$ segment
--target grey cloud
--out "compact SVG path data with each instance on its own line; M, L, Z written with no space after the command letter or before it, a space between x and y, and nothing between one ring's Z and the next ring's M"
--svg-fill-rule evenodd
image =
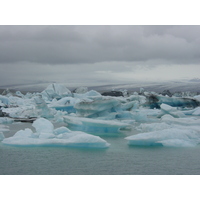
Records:
M3 63L19 62L23 61L47 64L76 64L118 61L138 61L159 60L163 60L163 62L188 63L199 63L200 59L200 50L199 46L200 42L200 26L0 26L0 62Z

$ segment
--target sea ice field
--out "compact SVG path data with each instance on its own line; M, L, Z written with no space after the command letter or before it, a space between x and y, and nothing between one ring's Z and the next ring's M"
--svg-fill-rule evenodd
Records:
M101 93L94 90L90 90L86 87L80 87L71 92L64 84L53 83L41 92L23 93L19 91L11 92L7 89L0 96L0 174L56 174L87 175L91 174L100 175L116 175L125 174L129 175L172 174L176 175L181 174L200 174L200 100L200 95L195 92L179 92L171 93L167 90L161 93L150 91L146 91L142 88L137 92L129 92L125 89L118 91L113 91Z

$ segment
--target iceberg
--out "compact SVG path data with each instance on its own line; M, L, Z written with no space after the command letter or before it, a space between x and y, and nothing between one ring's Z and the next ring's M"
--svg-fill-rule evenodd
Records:
M1 95L0 96L0 100L3 105L6 106L10 105L10 102L8 97Z
M186 115L191 115L196 116L200 116L200 107L198 107L196 108L191 110L181 111Z
M52 83L54 84L50 84L46 89L41 92L43 98L47 100L51 100L55 98L58 99L63 98L61 97L72 96L71 91L64 86L64 85L56 83Z
M64 111L65 111L70 114L71 113L76 113L76 109L74 107L75 104L80 102L81 100L76 98L70 97L65 97L59 100L54 99L48 106L49 108L53 108L57 110Z
M170 106L166 104L162 103L160 106L162 113L161 112L160 116L163 115L168 114L176 118L181 118L185 117L185 114L181 111L177 110L177 108L175 107Z
M200 102L198 100L191 98L184 98L174 97L170 97L159 95L153 95L154 99L155 99L154 103L157 103L159 107L162 103L169 105L173 107L198 107L200 104Z
M109 98L108 99L104 98L106 99L101 99L85 101L82 101L78 103L76 103L74 107L75 107L77 115L81 117L97 117L101 116L102 113L106 111L110 112L115 111L117 110L120 105L120 102L115 99Z
M0 124L10 124L14 122L14 120L10 118L6 117L0 117Z
M64 116L64 122L67 123L68 127L73 130L83 131L89 133L103 135L115 136L115 134L119 135L119 133L121 133L125 130L129 130L131 129L131 125L130 124L117 121L113 120L109 120L95 119L78 117L70 116Z
M168 124L179 125L180 125L184 126L185 129L185 126L197 126L200 124L200 119L194 117L180 118L175 118L172 116L168 114L167 114L163 116L162 115L161 120L164 122Z
M179 147L193 147L200 143L200 131L197 130L197 128L191 128L193 127L183 129L174 127L175 128L170 128L162 130L149 132L141 133L124 138L127 140L129 145L140 146L160 146Z
M98 97L102 97L102 95L98 92L94 90L91 90L85 93L75 93L73 94L74 98L85 99L93 99Z
M80 131L72 131L65 127L61 127L56 129L55 130L53 124L48 120L43 118L39 118L33 123L33 127L37 130L34 133L31 129L27 128L25 130L21 130L17 132L16 132L14 136L7 138L2 139L2 143L7 145L22 146L60 146L69 147L90 148L107 148L111 145L98 136L94 136Z
M88 88L83 86L77 88L73 91L78 94L83 94L87 92L88 92Z
M138 131L143 132L149 132L161 130L171 128L171 125L168 124L164 122L159 122L161 123L149 123L151 124L143 123L141 124L137 127L136 128Z

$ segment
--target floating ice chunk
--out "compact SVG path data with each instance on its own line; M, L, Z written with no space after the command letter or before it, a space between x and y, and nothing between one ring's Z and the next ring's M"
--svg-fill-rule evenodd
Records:
M75 89L75 93L79 94L83 94L87 92L88 92L88 88L86 87L82 87L84 86L80 87L79 87Z
M87 118L75 117L68 116L64 116L64 122L66 122L67 123L69 128L73 130L83 131L88 133L104 135L104 134L106 135L109 133L113 134L113 135L117 133L117 134L121 132L126 129L130 129L131 128L130 124L124 123L118 121L112 120L104 120Z
M76 109L74 107L75 104L80 102L81 100L76 98L70 97L65 97L57 101L53 100L55 101L51 101L53 102L49 104L48 107L53 108L55 108L57 110L65 111L69 113L75 113L76 111Z
M8 132L9 131L9 127L4 125L1 125L0 123L0 132Z
M146 103L146 97L141 95L133 94L135 95L131 95L131 96L127 98L127 100L132 101L138 101L140 105Z
M192 110L183 111L184 114L187 115L200 116L200 107L198 107Z
M78 103L74 106L76 110L78 115L84 117L88 117L93 115L95 114L98 118L98 114L99 114L104 111L110 111L116 107L120 105L120 102L115 99L111 99L113 98L109 99L104 99L89 101L82 101Z
M196 116L200 116L200 107L197 107L192 114L192 115Z
M122 110L125 110L123 111L127 110L131 110L134 106L135 102L133 101L130 102L122 104L121 105Z
M49 109L46 103L42 98L41 96L37 96L35 97L34 98L35 102L38 115L38 116L48 118L52 118L56 112L50 108Z
M70 133L71 131L66 127L62 127L64 126L60 127L54 130L53 132L56 136L57 135L65 133Z
M47 99L51 100L55 98L58 99L62 98L63 97L70 96L72 95L70 90L65 87L64 85L56 83L52 83L54 84L51 84L43 91L41 93L44 98Z
M164 122L160 122L162 123L151 123L149 124L143 123L138 126L137 129L138 130L141 132L149 132L161 130L170 128L172 127L168 124Z
M149 112L148 113L149 109L137 109L129 113L132 115L128 115L132 118L130 119L134 119L137 122L154 122L158 120L156 119L151 117L151 115L152 113L154 117L155 113L154 110L152 110ZM156 112L157 114L157 111Z
M14 122L14 120L10 118L6 117L0 117L0 124L10 124Z
M175 146L179 147L183 146L186 147L191 146L195 146L200 143L200 131L199 131L192 129L168 128L170 129L167 129L156 131L149 132L143 133L138 134L124 138L127 139L129 141L129 145L133 145L152 146Z
M109 113L108 111L108 113L100 117L99 117L95 119L108 120L112 120L116 119L116 117L117 113L115 112Z
M161 103L167 104L174 107L196 107L200 105L200 104L196 99L188 98L184 98L172 97L168 97L159 95L155 97L159 100L159 104L163 104Z
M3 133L1 131L0 133L0 141L1 141L5 138Z
M54 127L52 123L48 120L43 118L38 118L40 119L35 120L32 125L36 130L36 132L40 134L43 133L53 133Z
M53 124L47 120L43 118L40 118L35 121L33 125L36 129L36 133L33 133L31 129L27 129L18 131L14 136L8 138L4 138L2 141L3 144L18 146L62 146L73 147L94 148L105 148L109 147L110 144L108 143L104 140L97 136L94 136L83 132L77 131L71 131L68 129L64 127L56 128L58 129L53 130Z
M80 94L74 93L74 97L76 98L83 99L88 99L86 98L92 99L96 97L101 97L102 95L98 92L94 90L91 90L83 94Z
M162 103L160 107L163 111L165 111L169 113L170 112L176 112L177 110L177 108L170 106L166 104Z
M14 136L16 137L14 138L21 138L26 137L24 138L29 137L33 137L33 133L31 129L27 128L25 130L21 130L17 132L16 132Z
M20 91L17 91L14 93L18 96L23 98L24 97L24 93L23 95Z
M65 97L61 99L57 101L57 100L52 101L50 105L49 103L49 107L56 107L70 105L75 105L75 104L80 102L81 100L76 98L70 97Z
M11 96L10 95L9 100L11 106L15 106L28 105L26 104L31 105L32 104L32 100L26 100L20 97L15 96Z
M193 147L197 145L195 141L189 140L189 141L178 139L170 139L166 140L160 141L157 143L162 143L163 146L174 147Z
M35 111L37 111L34 106L35 105L30 105L32 106L22 106L18 107L4 108L3 111L4 112L10 117L15 118L28 118L37 117L38 115L39 114Z
M3 104L6 105L10 105L10 102L8 97L0 95L0 99Z
M170 106L166 104L162 103L160 106L161 110L163 111L162 114L162 115L167 114L173 115L172 116L177 118L181 117L185 117L185 114L182 112L177 110L177 108L175 107Z
M117 119L123 119L121 120L126 119L136 119L137 118L134 114L134 113L127 111L123 111L116 114L116 116Z
M162 121L167 123L170 124L176 124L186 126L192 126L199 125L200 123L200 119L190 117L184 118L175 118L172 116L167 114L161 117L161 119Z
M197 95L193 97L194 99L200 102L200 95Z

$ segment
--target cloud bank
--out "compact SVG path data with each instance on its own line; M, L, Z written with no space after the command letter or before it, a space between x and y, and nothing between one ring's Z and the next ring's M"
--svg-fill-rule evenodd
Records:
M116 83L129 82L133 80L141 80L174 79L198 77L200 60L200 26L0 26L0 85L5 85L9 83L20 84L31 82L45 81L66 82L72 84L83 84Z

